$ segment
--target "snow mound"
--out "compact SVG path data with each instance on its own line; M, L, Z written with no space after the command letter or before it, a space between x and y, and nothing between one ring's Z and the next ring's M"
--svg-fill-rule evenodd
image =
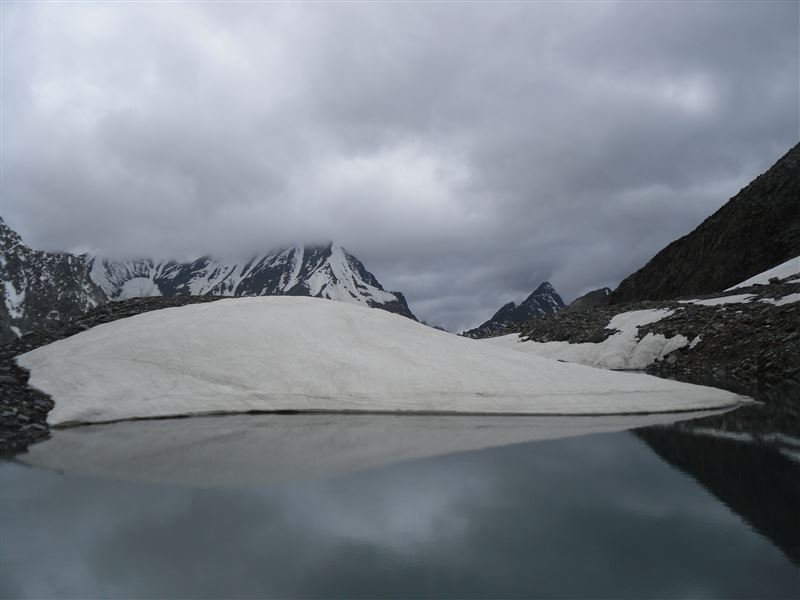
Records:
M647 426L660 425L709 415L709 410L701 413L682 413L580 417L493 416L393 415L357 414L237 415L121 422L54 430L50 439L32 446L19 460L27 464L57 471L142 482L199 487L235 486L327 477L413 459L513 444L624 430Z
M800 257L795 257L781 264L754 276L724 291L729 291L737 288L760 284L765 285L769 283L769 279L776 277L782 279L795 275L796 277L791 281L797 281L800 276Z
M17 357L18 363L31 372L29 384L52 396L56 403L48 418L48 423L89 422L220 412L273 411L337 411L520 414L610 414L679 411L732 406L743 400L740 396L711 388L679 383L640 374L624 374L557 362L439 331L400 316L355 305L298 297L260 297L223 300L155 311L100 325Z
M638 328L670 316L674 311L667 309L652 309L625 312L614 316L605 329L619 330L600 343L539 342L523 341L516 333L480 341L537 356L606 369L629 370L640 370L676 349L686 345L690 342L685 336L679 335L668 338L660 334L648 334L641 339L637 340Z

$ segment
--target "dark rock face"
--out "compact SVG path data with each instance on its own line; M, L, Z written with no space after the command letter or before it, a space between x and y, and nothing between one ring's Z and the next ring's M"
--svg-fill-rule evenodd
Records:
M554 314L563 309L565 305L562 299L549 282L544 282L523 301L518 306L512 301L499 309L493 317L475 329L464 332L464 336L474 338L490 337L502 334L524 323L533 317L540 317Z
M566 311L582 311L597 307L605 306L609 304L610 295L612 291L609 287L606 287L591 291L576 299L565 308Z
M757 178L689 234L673 242L660 252L641 269L624 280L611 295L611 304L648 300L663 300L690 294L705 294L722 291L774 266L800 255L800 143L794 147L766 172Z
M19 235L11 229L0 218L0 278L3 283L3 301L0 305L0 343L6 343L29 331L67 320L84 313L91 308L106 302L106 295L90 278L83 258L66 253L55 253L32 250L24 244Z

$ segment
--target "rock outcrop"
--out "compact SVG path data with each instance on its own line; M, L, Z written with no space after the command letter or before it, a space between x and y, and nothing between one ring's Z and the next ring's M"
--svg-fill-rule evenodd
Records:
M663 300L693 294L707 294L722 291L773 266L800 255L800 143L790 150L767 171L759 176L689 234L669 244L639 270L625 279L611 295L610 303L617 304L647 300Z

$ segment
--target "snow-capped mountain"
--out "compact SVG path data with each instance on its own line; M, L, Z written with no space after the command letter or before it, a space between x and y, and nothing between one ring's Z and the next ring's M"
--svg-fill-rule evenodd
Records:
M59 320L68 320L106 301L105 293L89 278L87 265L82 257L66 253L56 253L32 250L22 240L0 217L0 279L2 283L3 301L0 305L0 343L5 343L30 330L41 328Z
M561 297L549 282L543 282L519 305L513 302L509 302L498 310L492 317L477 328L464 332L465 336L475 338L491 337L498 334L513 325L519 325L531 318L553 314L563 309L565 305Z
M96 257L87 257L91 278L112 301L140 296L202 295L241 296L289 295L317 297L379 308L415 319L401 293L386 291L357 258L335 243L329 243L322 246L296 246L271 252L240 262L219 261L210 257L202 257L191 262L159 261L144 259L118 261Z
M8 342L29 331L45 327L56 322L72 320L92 308L108 301L144 296L205 295L236 296L286 295L309 296L365 305L382 309L415 319L402 293L387 291L359 260L337 244L331 243L319 246L297 246L263 254L241 262L227 262L205 257L189 262L159 261L150 259L112 260L92 256L32 250L0 217L0 280L2 284L3 301L0 305L0 344Z

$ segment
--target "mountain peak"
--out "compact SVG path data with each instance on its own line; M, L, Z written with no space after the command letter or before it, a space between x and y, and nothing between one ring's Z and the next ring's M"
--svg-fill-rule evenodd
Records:
M548 281L544 281L532 292L529 298L548 294L558 294L554 288Z
M147 260L117 261L95 257L90 259L92 278L111 299L124 299L139 296L207 295L233 296L237 297L275 295L309 296L365 305L393 312L415 319L402 294L385 290L372 273L366 270L362 262L334 241L328 241L320 244L296 245L255 256L244 262L227 262L205 257L186 263Z
M562 310L565 306L563 300L550 283L546 281L540 284L523 302L518 305L513 302L509 302L502 307L487 321L478 327L464 333L465 336L475 338L490 337L517 327L531 318L545 316Z

